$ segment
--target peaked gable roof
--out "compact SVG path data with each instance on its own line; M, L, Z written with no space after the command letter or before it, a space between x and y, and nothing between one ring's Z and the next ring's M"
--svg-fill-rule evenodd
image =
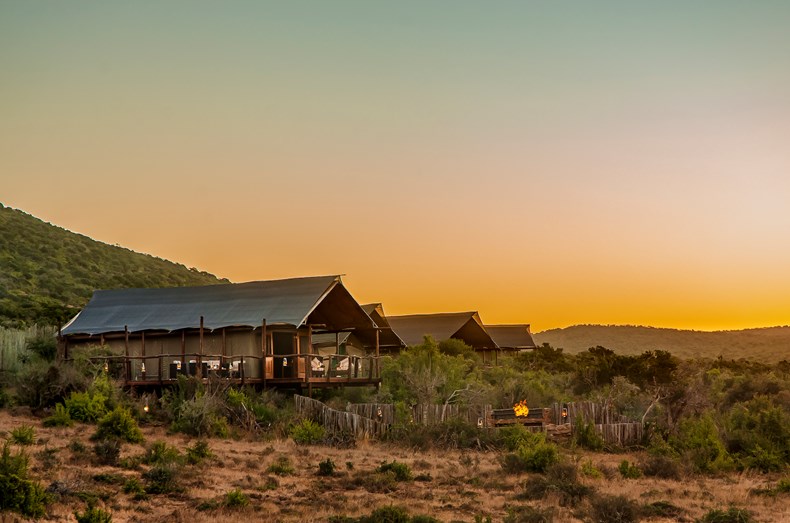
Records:
M497 345L486 331L478 313L474 311L469 312L426 314L391 316L387 318L392 329L401 339L409 345L421 344L425 335L430 335L437 341L442 341L452 338L460 339L477 350L496 349Z
M162 330L167 331L199 327L202 316L206 330L235 326L258 327L265 320L268 325L285 325L297 327L305 324L313 312L324 323L333 313L332 309L338 309L337 317L342 316L342 321L354 323L358 326L370 327L374 324L343 286L339 275L192 287L104 290L95 291L88 305L63 328L62 334L95 334L124 331ZM332 300L338 302L337 307L327 307L325 302L331 294Z
M534 349L536 345L532 337L529 324L514 324L510 325L485 325L485 329L491 336L500 348L507 349Z

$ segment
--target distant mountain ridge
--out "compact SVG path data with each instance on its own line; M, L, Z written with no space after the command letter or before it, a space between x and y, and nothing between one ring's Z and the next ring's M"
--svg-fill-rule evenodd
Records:
M121 247L103 243L45 222L25 212L0 205L0 325L15 326L35 323L53 325L61 325L80 310L89 300L94 290L130 287L164 287L214 284L226 282L209 273L187 268L183 265Z
M782 326L739 330L717 331L713 332L624 325L576 325L566 328L554 329L532 334L537 344L547 343L556 348L562 348L569 353L577 353L599 345L621 354L640 354L647 350L665 350L683 358L693 358L698 357L734 359L746 358L769 363L773 363L783 360L790 360L790 326Z

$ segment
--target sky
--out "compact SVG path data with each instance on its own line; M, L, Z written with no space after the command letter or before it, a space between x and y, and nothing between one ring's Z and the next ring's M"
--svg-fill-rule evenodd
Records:
M790 324L790 9L789 1L536 2L398 1L164 1L0 1L0 202L75 232L205 270L235 282L338 273L359 302L382 302L388 314L478 310L486 323L531 323L533 332L576 324L624 324L714 330Z

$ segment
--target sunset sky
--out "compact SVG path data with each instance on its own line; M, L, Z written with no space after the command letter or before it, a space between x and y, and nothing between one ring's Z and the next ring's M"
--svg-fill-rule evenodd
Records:
M532 323L533 332L580 323L634 324L710 330L790 324L790 1L535 2L379 1L165 1L105 2L0 0L0 201L78 233L199 268L236 281L340 273L358 301L383 301L387 314L479 310L485 323Z

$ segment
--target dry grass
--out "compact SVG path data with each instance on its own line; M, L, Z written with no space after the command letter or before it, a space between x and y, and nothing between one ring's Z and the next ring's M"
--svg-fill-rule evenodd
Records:
M288 440L263 441L211 439L208 443L214 456L198 466L185 466L179 478L183 491L169 495L153 495L141 500L123 492L123 481L140 477L145 465L138 470L94 465L91 437L94 427L80 424L66 428L44 428L39 420L27 414L14 415L0 409L0 432L8 432L24 424L36 426L38 442L26 450L31 456L31 473L46 487L54 483L63 494L60 500L49 507L50 521L74 521L73 511L84 511L86 497L98 497L100 505L113 513L113 520L141 522L167 521L201 523L249 519L258 521L311 522L325 521L332 515L360 516L386 504L404 505L413 514L429 514L443 521L474 521L476 515L491 515L494 522L504 519L508 507L526 504L515 497L528 475L510 476L502 474L495 452L413 452L377 442L359 442L356 449L339 449L321 446L301 447ZM749 495L751 489L769 487L778 478L747 474L717 478L697 477L669 480L649 478L623 479L617 474L599 479L581 479L602 494L623 495L642 504L665 500L686 510L686 521L692 521L712 508L742 507L751 509L758 521L790 521L790 505L787 495L774 497ZM372 488L369 482L379 464L395 460L409 465L415 477L430 478L424 481L394 482L389 489ZM587 453L566 458L589 460L601 470L615 470L622 459L639 462L639 454L614 455ZM163 427L142 427L147 442L161 440L183 451L195 441L182 435L167 434ZM555 495L529 504L543 508L554 507L554 521L581 521L573 515L585 507L560 507ZM250 498L250 505L239 510L220 507L226 493L237 488ZM295 472L280 476L266 470L281 457L288 457ZM331 477L317 476L318 463L328 458L338 466ZM143 454L144 445L123 446L121 459ZM87 449L83 452L73 451L80 443ZM103 481L95 479L96 474L105 474ZM0 521L15 521L1 514ZM656 522L673 519L651 519Z

